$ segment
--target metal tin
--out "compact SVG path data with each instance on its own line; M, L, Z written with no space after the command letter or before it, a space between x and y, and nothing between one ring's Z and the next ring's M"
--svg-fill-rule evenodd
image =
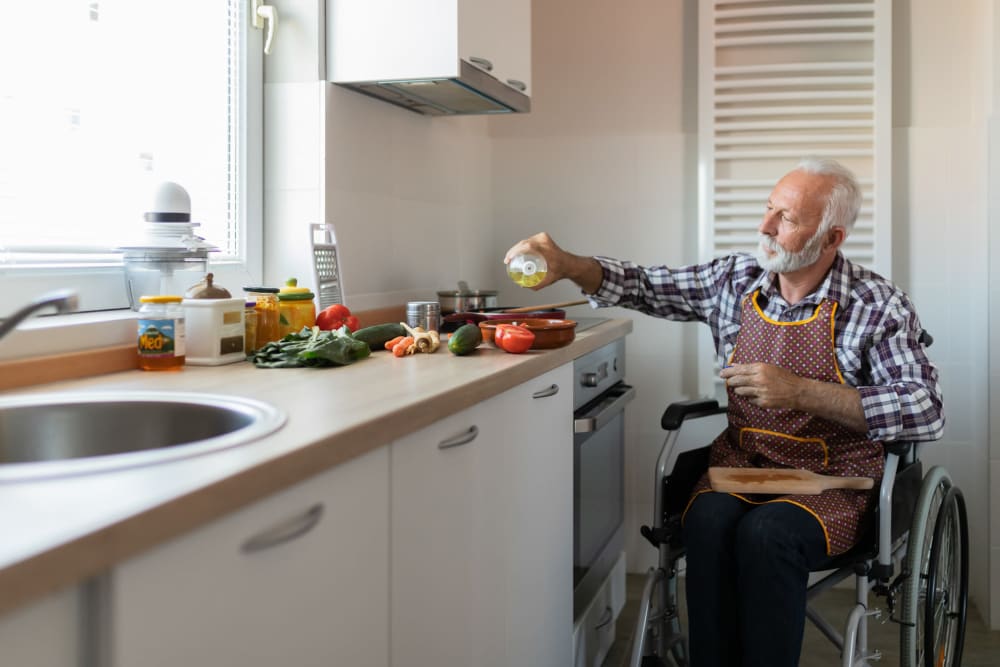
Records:
M438 331L440 327L441 315L441 305L436 301L412 301L407 303L406 314L407 324L412 327L422 327L427 331Z

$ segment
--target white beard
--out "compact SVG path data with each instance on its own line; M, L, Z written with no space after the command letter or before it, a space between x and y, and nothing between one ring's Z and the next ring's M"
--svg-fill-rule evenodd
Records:
M814 264L819 259L823 249L823 235L822 230L817 230L816 234L807 242L800 252L790 252L778 244L774 238L763 234L759 235L760 241L756 255L759 265L765 270L776 273L790 273ZM765 250L769 250L775 254L769 255Z

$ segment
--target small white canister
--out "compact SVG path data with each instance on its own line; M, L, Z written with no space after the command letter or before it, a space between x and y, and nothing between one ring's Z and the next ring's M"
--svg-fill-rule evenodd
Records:
M229 292L212 284L213 275L208 273L205 282L191 288L182 302L186 325L186 363L194 365L221 365L246 360L244 345L245 329L244 322L245 299L231 297Z

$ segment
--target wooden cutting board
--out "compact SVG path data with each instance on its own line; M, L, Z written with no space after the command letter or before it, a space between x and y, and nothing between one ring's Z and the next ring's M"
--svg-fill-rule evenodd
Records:
M847 477L820 475L806 470L777 468L751 468L709 467L709 479L713 490L732 493L789 494L817 495L828 489L842 488L864 490L871 489L874 484L873 479L865 477Z

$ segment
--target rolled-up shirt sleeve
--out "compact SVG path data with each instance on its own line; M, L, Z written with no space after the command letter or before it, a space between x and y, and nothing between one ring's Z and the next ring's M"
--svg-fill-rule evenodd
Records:
M937 368L926 356L921 338L922 329L912 308L907 302L902 307L886 309L883 319L877 329L880 333L874 340L868 351L867 360L871 375L871 384L858 387L868 427L868 438L882 441L926 441L940 439L945 422Z
M737 278L749 279L752 275L750 263L740 256L729 256L706 263L673 268L664 266L643 267L630 262L600 256L595 258L604 270L602 284L594 294L587 295L594 306L618 306L669 319L708 322L714 312L718 312L720 294ZM748 265L743 271L739 265L741 261Z

